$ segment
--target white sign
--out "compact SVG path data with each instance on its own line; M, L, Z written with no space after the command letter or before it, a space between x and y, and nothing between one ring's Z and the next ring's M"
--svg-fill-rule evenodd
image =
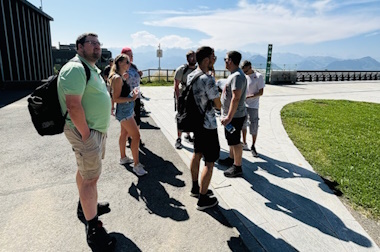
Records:
M157 52L157 57L161 58L162 56L163 58L163 51L160 49L158 49Z

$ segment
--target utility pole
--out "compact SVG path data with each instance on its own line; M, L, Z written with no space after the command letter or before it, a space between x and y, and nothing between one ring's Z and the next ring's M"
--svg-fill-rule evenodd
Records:
M42 0L39 2L41 2L40 9L43 10Z

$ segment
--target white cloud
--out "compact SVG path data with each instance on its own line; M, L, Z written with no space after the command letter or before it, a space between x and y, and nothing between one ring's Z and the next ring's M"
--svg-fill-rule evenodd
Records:
M170 27L196 30L204 34L206 38L200 41L198 45L209 45L217 49L228 49L237 48L253 44L265 44L272 43L280 45L305 44L312 44L323 42L343 39L375 31L380 29L380 17L377 10L373 10L366 8L364 13L357 8L348 9L346 1L344 4L345 13L335 14L339 12L336 8L342 7L328 0L310 1L302 1L296 0L286 1L280 0L274 3L267 3L264 1L258 1L258 3L252 4L247 0L242 0L238 3L237 8L225 10L216 10L207 14L194 14L193 10L187 15L174 16L144 23L147 25L165 27ZM173 44L176 39L181 40L180 37L171 36ZM355 1L348 1L357 7L359 2ZM191 43L191 39L185 38L186 42ZM377 1L367 1L372 3Z
M146 31L141 31L131 35L133 41L132 42L132 47L136 48L142 46L152 46L157 47L159 43L160 44L162 48L185 48L185 49L190 47L194 44L193 43L190 38L177 36L178 35L168 35L161 38L159 38L152 34Z

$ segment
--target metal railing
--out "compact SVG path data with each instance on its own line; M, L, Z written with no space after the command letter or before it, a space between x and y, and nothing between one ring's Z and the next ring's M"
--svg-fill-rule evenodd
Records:
M142 70L143 74L142 79L142 81L147 82L160 81L173 82L174 80L175 69L145 69L147 70ZM215 74L217 79L222 78L226 78L229 76L230 72L227 70L215 70Z
M297 70L297 81L302 82L308 82L329 81L351 81L380 80L380 71L324 71L315 71Z
M380 80L380 71L331 71L327 70L323 71L309 70L299 70L295 71L288 71L291 72L296 72L296 82L307 82L330 81L351 81ZM147 82L160 81L173 82L174 80L175 69L147 69L143 71L142 81ZM215 70L216 79L227 78L231 73L227 70ZM258 71L265 75L265 69L259 69Z

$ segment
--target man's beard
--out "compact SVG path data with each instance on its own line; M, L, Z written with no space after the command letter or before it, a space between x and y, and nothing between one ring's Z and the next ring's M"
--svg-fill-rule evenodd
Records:
M196 64L196 62L189 62L189 66L194 67Z
M101 52L95 52L88 54L84 51L83 50L83 54L85 59L90 59L88 60L93 61L95 62L100 59L101 55Z

